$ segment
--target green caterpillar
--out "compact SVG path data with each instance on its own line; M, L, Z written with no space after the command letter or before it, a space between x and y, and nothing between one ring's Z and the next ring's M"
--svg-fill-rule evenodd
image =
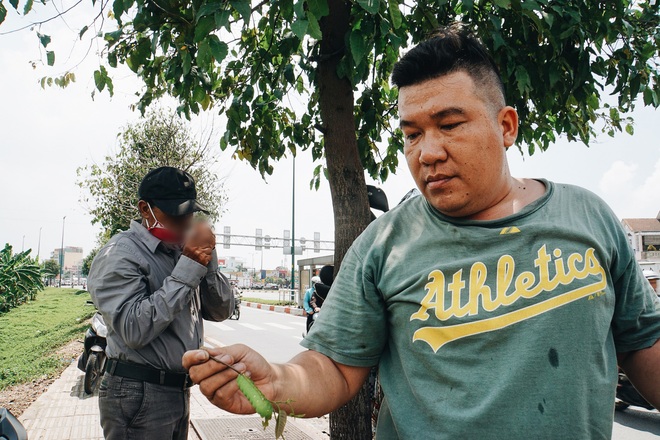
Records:
M273 405L264 395L254 383L252 380L243 374L239 374L236 379L239 389L245 396L258 414L265 419L264 424L267 425L268 420L272 419L273 411Z

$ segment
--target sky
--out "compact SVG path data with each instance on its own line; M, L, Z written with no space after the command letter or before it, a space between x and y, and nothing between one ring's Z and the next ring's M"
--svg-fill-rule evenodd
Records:
M41 259L48 258L54 249L60 247L64 215L64 246L82 246L86 255L95 245L99 228L91 223L91 217L79 201L82 190L76 184L78 167L100 162L117 148L117 134L126 124L139 120L139 114L130 109L141 85L126 68L110 69L115 85L115 96L111 98L104 92L91 97L94 87L92 72L98 65L97 46L92 43L89 55L83 58L90 44L87 37L75 44L77 33L95 11L85 2L62 19L57 19L41 26L40 31L54 37L50 47L56 50L55 67L44 66L35 28L0 36L0 201L0 246L10 242L16 251L31 248L35 257L39 247ZM605 200L620 218L655 217L660 210L660 145L658 133L660 111L640 106L631 116L635 119L635 135L599 136L589 147L561 139L546 152L523 157L514 147L508 152L512 174L519 177L543 177L554 181L575 184L593 191ZM225 213L215 226L217 232L230 225L233 234L252 235L258 227L267 235L281 237L284 229L291 229L292 161L290 157L276 164L274 174L265 180L247 164L231 159L231 152L224 152L214 170L221 176L228 199ZM315 232L320 232L322 240L332 240L334 231L330 194L327 181L323 181L319 191L309 190L313 167L311 154L302 152L296 160L296 237L312 238ZM393 206L415 185L401 156L399 171L381 185ZM64 90L58 87L42 89L38 84L40 77L60 74L80 62L75 71L77 81ZM230 250L219 249L220 256L241 258L247 266L259 268L261 255L252 248L233 246ZM213 125L214 132L223 133L222 121L213 111L193 119L191 128L200 134ZM20 18L11 8L6 21L0 27L0 34L48 16L39 12ZM275 249L264 252L264 268L290 264L290 257ZM324 255L307 252L304 257ZM61 10L73 3L64 1ZM35 69L30 62L38 61Z

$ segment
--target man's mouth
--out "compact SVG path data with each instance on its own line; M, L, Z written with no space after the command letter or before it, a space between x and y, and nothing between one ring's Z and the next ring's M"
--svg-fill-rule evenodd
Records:
M428 188L432 190L437 189L441 189L452 180L456 176L451 176L443 174L435 174L437 175L428 176L426 179L426 184Z

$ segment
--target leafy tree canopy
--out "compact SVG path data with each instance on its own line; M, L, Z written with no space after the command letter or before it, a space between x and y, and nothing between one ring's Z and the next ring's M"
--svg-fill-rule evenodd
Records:
M633 126L621 114L632 110L638 97L645 105L660 106L658 55L660 44L658 4L654 1L495 0L491 1L445 0L410 2L395 0L356 0L350 3L349 30L344 37L337 74L350 80L355 89L355 124L361 161L372 177L384 178L397 167L396 153L403 146L400 134L392 125L397 95L388 82L393 64L404 50L424 38L438 26L457 20L470 24L492 52L503 74L508 102L519 110L521 118L520 144L531 153L537 148L546 149L558 135L588 143L599 127L611 135L620 130L633 131ZM103 34L106 45L103 55L110 67L124 62L146 85L136 106L143 112L155 99L166 94L179 98L179 111L189 115L216 106L227 116L227 128L220 145L235 148L237 157L248 161L263 174L272 173L272 160L282 157L288 151L311 149L314 159L323 157L326 122L320 120L316 65L329 54L320 54L321 22L330 14L329 0L283 0L274 2L242 0L116 0L96 3L97 7L115 19L118 28ZM103 65L93 74L98 90L114 91L109 70ZM9 0L14 9L30 12L33 0ZM616 104L610 106L600 97L604 91L616 95ZM289 97L304 96L308 104L296 106ZM47 47L52 37L37 33L42 46ZM57 79L63 83L70 81L72 71ZM0 24L7 13L0 1ZM316 185L321 171L320 165L314 172ZM49 65L56 54L47 51ZM81 37L88 30L87 26L80 30Z
M78 169L78 184L83 191L82 200L93 217L93 223L101 224L102 232L99 240L101 244L119 231L128 229L131 221L140 217L137 209L139 184L144 176L152 169L162 166L173 166L188 172L195 178L198 200L211 214L211 220L217 220L226 199L217 175L212 172L212 166L217 160L210 142L211 136L200 142L196 140L189 126L175 114L156 109L147 113L146 117L134 124L127 126L119 135L118 153L107 156L101 165L93 164Z

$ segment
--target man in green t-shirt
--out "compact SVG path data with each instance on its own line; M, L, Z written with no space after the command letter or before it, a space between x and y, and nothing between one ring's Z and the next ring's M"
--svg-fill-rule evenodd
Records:
M579 438L606 439L611 437L618 363L650 403L660 404L660 306L636 263L619 222L604 202L586 190L543 180L513 178L509 172L505 151L516 141L518 122L516 110L506 105L498 69L480 42L460 27L448 27L410 51L395 66L392 81L399 89L399 107L407 164L423 196L410 199L374 222L354 243L344 259L321 316L302 345L310 349L285 364L271 365L247 346L237 345L210 351L240 371L250 371L253 380L271 401L295 401L295 411L312 418L335 410L356 393L374 365L378 365L384 396L377 431L377 439L522 439ZM235 413L254 412L247 399L237 391L236 373L209 359L205 351L189 351L183 358L191 376L214 405Z

